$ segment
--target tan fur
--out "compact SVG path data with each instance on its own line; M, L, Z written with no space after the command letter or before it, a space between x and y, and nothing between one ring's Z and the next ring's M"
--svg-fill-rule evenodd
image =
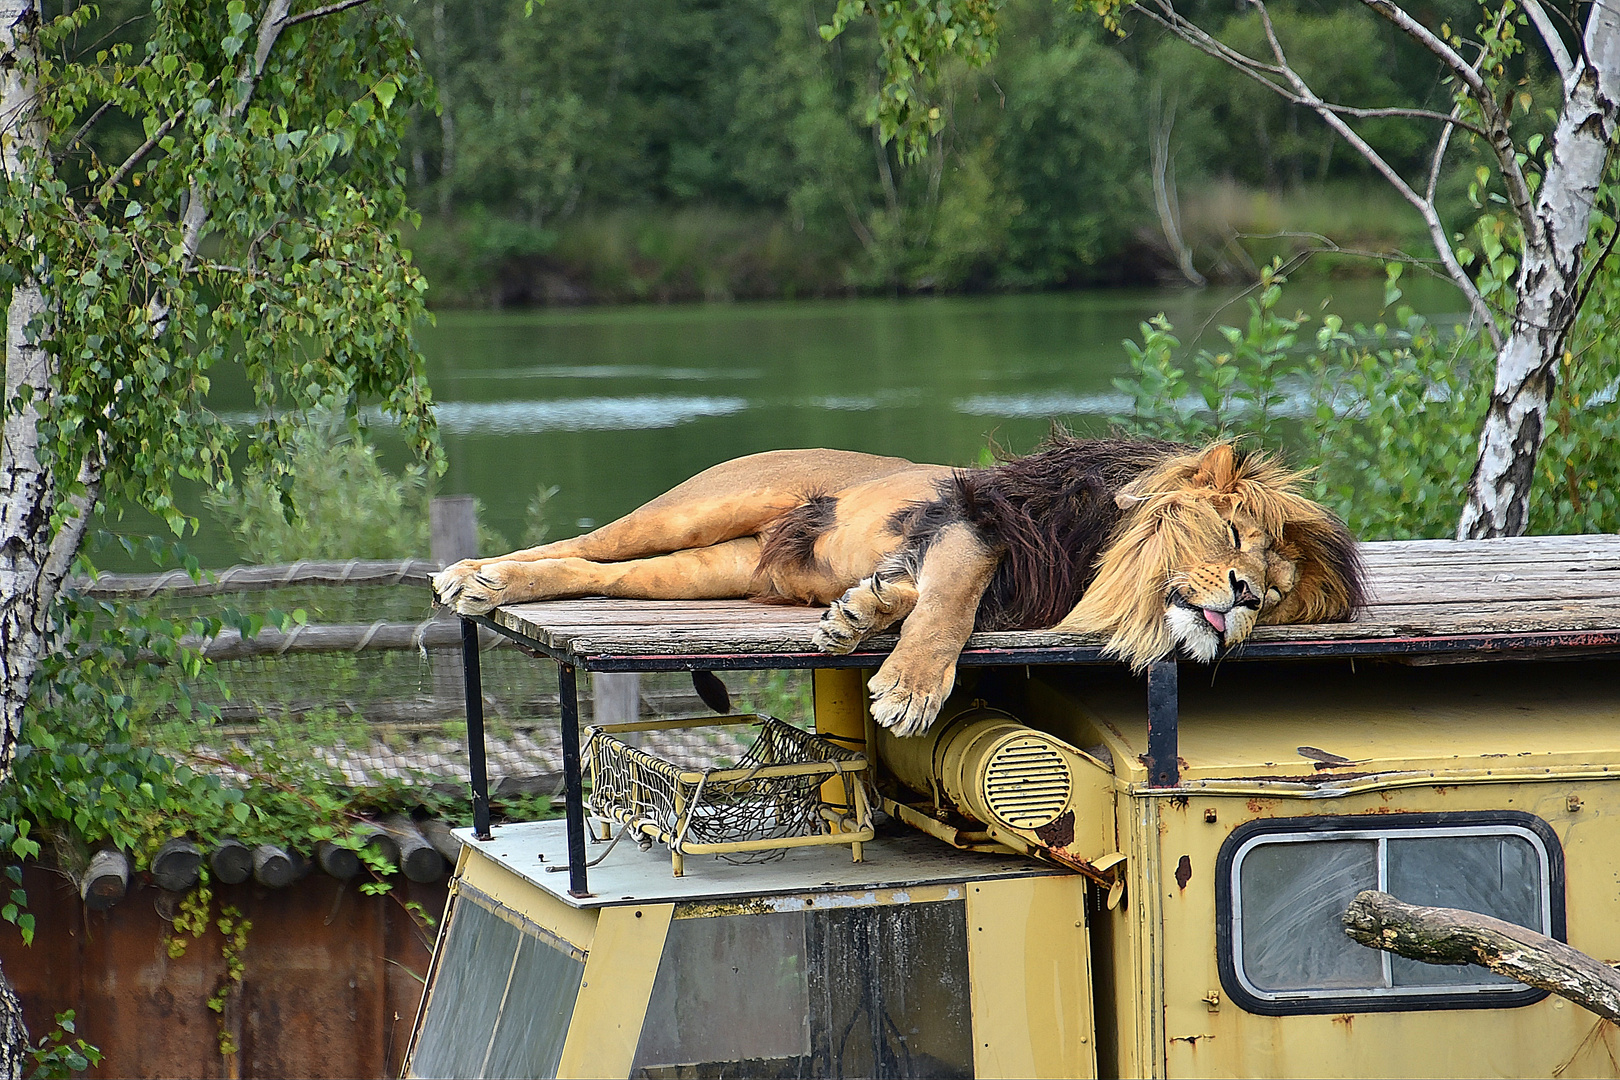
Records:
M867 637L900 622L900 640L870 682L874 718L902 735L926 731L953 685L956 662L1003 554L964 521L943 526L915 564L898 555L897 514L936 498L953 469L827 449L763 453L718 464L624 517L583 536L498 557L460 562L434 577L435 597L464 614L481 614L498 605L590 595L651 599L751 598L830 605L814 641L824 651L848 653ZM1325 510L1296 493L1299 477L1253 453L1241 459L1225 442L1199 452L1170 456L1117 491L1124 516L1098 565L1098 575L1058 629L1107 633L1109 650L1137 667L1172 653L1178 643L1199 659L1246 638L1254 623L1346 618L1355 586L1335 579L1329 560L1316 557L1337 523ZM810 514L816 527L791 537L794 514ZM772 559L773 544L791 546L797 557Z

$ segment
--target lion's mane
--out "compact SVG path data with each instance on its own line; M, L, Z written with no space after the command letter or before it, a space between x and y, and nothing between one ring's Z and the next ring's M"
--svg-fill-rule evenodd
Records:
M1287 603L1294 622L1347 620L1364 602L1362 571L1354 540L1334 514L1299 493L1302 478L1260 452L1225 442L1202 448L1162 440L1076 439L1060 430L1032 454L980 469L959 470L940 484L938 498L897 512L889 527L907 538L898 559L913 575L942 528L965 520L1001 558L976 614L978 630L1076 629L1108 634L1107 651L1138 668L1172 653L1176 645L1165 623L1166 597L1176 572L1224 548L1229 533L1216 504L1238 505L1260 521L1278 554L1295 562L1300 577Z
M1227 522L1216 512L1219 505L1238 507L1259 520L1276 554L1293 562L1299 578L1281 605L1291 623L1348 621L1365 603L1363 570L1354 539L1333 512L1298 493L1304 475L1289 470L1261 452L1223 443L1164 457L1119 489L1114 499L1123 512L1099 560L1092 580L1064 627L1108 634L1107 652L1138 668L1172 653L1175 643L1165 621L1165 598L1180 569L1200 562L1227 544Z

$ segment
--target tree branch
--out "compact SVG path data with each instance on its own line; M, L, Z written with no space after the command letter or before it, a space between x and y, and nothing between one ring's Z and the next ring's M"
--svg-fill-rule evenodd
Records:
M60 151L53 155L53 159L59 161L72 151L112 106L112 101L105 101L98 107Z
M1370 890L1359 893L1342 916L1347 935L1363 945L1426 963L1442 965L1477 964L1507 978L1557 994L1609 1020L1620 1022L1620 972L1569 945L1518 925L1465 910L1409 905L1386 893Z
M79 492L68 498L66 505L72 516L67 518L51 539L50 547L41 566L37 586L38 610L43 613L49 610L69 572L80 547L94 508L99 501L105 464L105 433L98 436L96 446L84 457L78 473Z
M283 28L330 15L370 2L370 0L338 0L338 1L286 19L282 24Z
M102 206L107 198L111 196L117 185L121 183L147 154L151 152L184 116L184 110L177 112L161 124L147 140L133 151L101 187L97 194L87 206L87 212Z
M1460 79L1479 108L1489 133L1486 140L1496 155L1510 202L1525 231L1526 245L1543 246L1545 242L1542 224L1531 209L1533 201L1528 183L1518 162L1517 151L1510 134L1511 125L1478 69L1391 0L1361 0L1365 4L1442 61ZM1498 24L1508 9L1504 8L1498 17Z
M1136 9L1178 37L1202 51L1228 64L1286 99L1310 108L1380 173L1423 218L1432 242L1449 278L1467 299L1473 314L1498 350L1502 347L1501 331L1475 284L1457 260L1447 232L1430 197L1420 196L1405 179L1338 114L1342 108L1322 100L1289 65L1277 39L1263 2L1252 0L1263 23L1277 63L1267 64L1230 48L1177 12L1170 0L1139 0ZM1446 124L1446 133L1454 126L1464 126L1488 138L1488 132L1467 125L1455 116L1431 115ZM1274 74L1287 80L1293 88L1292 92L1265 75Z
M1337 115L1321 106L1321 100L1287 62L1263 0L1248 0L1259 12L1265 33L1278 65L1293 85L1297 94L1330 126L1380 172L1423 215L1438 254L1453 280L1468 298L1472 311L1499 351L1503 344L1501 332L1471 277L1463 270L1450 245L1449 236L1432 201L1419 196L1401 176L1357 133Z
M1521 4L1529 19L1540 35L1550 58L1559 74L1567 95L1568 86L1574 70L1572 62L1564 42L1555 25L1537 0L1521 0Z

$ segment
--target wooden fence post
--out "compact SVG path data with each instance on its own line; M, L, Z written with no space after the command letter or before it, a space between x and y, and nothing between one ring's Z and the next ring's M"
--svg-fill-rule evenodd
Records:
M620 673L592 672L591 677L592 699L592 724L603 724L635 722L640 719L640 673ZM641 746L643 732L627 732L620 737L629 745Z
M431 500L430 509L431 558L442 567L478 555L476 504L471 495L437 497ZM433 697L436 706L446 716L459 714L463 706L464 690L459 652L438 651L431 654ZM454 611L443 608L434 617L444 620L455 619Z

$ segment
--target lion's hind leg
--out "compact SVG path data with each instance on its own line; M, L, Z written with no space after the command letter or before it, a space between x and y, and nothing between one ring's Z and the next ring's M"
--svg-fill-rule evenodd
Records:
M813 644L821 651L838 655L850 653L867 637L885 630L907 617L917 605L918 593L915 581L903 571L881 567L873 575L864 579L833 603L823 615L813 638Z
M467 577L455 601L455 608L461 615L481 615L500 605L591 596L633 599L729 599L749 596L761 548L757 537L745 537L719 544L640 559L604 563L572 557L538 560L489 560Z

